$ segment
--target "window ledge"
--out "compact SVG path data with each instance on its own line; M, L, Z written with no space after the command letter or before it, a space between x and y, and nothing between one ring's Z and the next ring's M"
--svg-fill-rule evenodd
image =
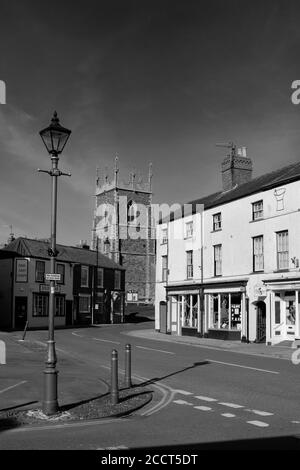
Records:
M280 269L272 271L275 273L279 273L290 272L290 269L288 268L284 268L286 269Z
M265 220L265 218L263 217L259 218L258 218L254 220L250 220L249 223L253 223Z
M213 233L222 231L222 228L217 229L213 230L209 233Z

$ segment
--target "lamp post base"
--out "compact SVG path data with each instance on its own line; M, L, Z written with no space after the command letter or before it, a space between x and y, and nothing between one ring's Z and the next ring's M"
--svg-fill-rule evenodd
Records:
M57 379L58 371L55 369L45 369L44 372L44 390L43 409L43 413L47 415L51 415L55 414L59 411L59 407L57 397Z

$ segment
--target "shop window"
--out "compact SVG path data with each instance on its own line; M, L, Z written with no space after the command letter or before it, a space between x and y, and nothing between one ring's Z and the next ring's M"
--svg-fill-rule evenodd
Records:
M33 294L33 316L36 317L47 317L48 315L48 302L49 298L48 294Z
M241 328L241 294L237 294L233 293L231 295L230 293L231 299L231 329L235 329L240 330Z
M88 295L80 295L79 298L79 312L82 313L90 313L90 296Z
M65 316L65 301L64 296L60 296L56 295L55 298L55 316Z
M180 300L180 310L182 321L182 327L187 328L197 328L198 322L198 295L191 294L193 295L188 294L188 295L179 296Z
M224 329L228 329L229 327L229 295L227 294L222 294L221 297L220 317L220 328Z
M241 317L242 295L239 293L223 293L221 294L214 294L210 295L210 315L209 328L216 329L220 329L241 330Z

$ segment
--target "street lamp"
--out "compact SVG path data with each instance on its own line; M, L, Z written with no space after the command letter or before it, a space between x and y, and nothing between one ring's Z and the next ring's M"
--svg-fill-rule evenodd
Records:
M49 320L47 350L46 367L44 371L44 386L43 409L44 414L50 415L54 414L58 411L57 390L57 373L56 366L57 360L55 348L54 333L55 299L55 262L57 254L56 245L57 198L57 177L62 175L71 176L71 174L61 172L58 168L59 154L61 154L69 138L71 131L61 126L55 110L53 117L49 126L41 131L40 135L45 145L48 152L51 156L52 167L50 171L37 169L40 172L48 173L52 179L51 212L51 246L48 251L50 258L50 284L49 309Z

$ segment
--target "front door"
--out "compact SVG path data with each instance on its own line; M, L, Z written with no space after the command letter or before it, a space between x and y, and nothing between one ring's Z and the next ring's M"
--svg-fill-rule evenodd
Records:
M256 336L257 342L265 342L266 340L266 306L265 302L261 301L257 303L257 334Z
M18 329L24 329L27 319L27 297L16 297L15 300L15 328Z
M296 300L296 291L283 291L281 292L275 292L275 318L274 333L275 339L282 340L289 340L293 341L295 337L296 323L295 306Z

